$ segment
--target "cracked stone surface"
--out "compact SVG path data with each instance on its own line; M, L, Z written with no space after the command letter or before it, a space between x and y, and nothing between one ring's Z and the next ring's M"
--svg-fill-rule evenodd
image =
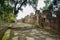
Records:
M40 29L39 30L37 29L32 29L28 30L22 30L24 31L17 30L19 31L15 30L12 30L12 34L11 32L12 35L11 40L14 40L12 39L16 38L16 40L60 40L56 35L53 35L47 32Z

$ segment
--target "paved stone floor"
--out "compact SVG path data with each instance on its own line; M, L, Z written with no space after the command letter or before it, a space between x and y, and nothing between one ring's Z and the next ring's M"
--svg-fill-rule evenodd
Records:
M28 30L11 30L10 40L60 40L57 35L52 35L48 32L44 31L40 29L30 29Z

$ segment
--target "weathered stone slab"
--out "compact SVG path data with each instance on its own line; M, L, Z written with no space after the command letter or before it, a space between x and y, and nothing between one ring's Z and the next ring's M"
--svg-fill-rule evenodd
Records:
M26 40L36 40L32 37L26 37Z
M12 40L18 40L18 37L13 37Z

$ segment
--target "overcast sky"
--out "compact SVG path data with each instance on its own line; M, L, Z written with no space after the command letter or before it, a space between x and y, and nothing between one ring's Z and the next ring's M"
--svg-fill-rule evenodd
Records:
M17 20L25 17L25 16L30 14L32 12L33 14L35 10L33 9L31 5L27 4L27 6L25 7L21 7L23 8L23 12L22 13L19 9L19 11L16 18ZM38 0L38 2L37 6L38 4L37 9L40 10L38 9L43 8L44 5L45 7L44 0Z

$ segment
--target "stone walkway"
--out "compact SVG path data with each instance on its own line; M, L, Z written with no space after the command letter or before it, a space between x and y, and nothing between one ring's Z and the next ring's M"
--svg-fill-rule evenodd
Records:
M14 24L13 27L10 27L11 31L10 36L10 40L60 40L59 36L57 35L53 35L46 31L40 28L36 28L35 26L30 24L18 23L19 24Z
M45 31L41 29L35 29L23 30L17 30L13 29L15 30L12 29L11 31L10 40L60 40L60 39L57 35L53 35L48 32Z
M23 24L19 23L18 25L15 25L15 27L11 27L10 40L60 40L60 36L56 35L53 35L48 32L44 30L39 28L35 28L35 26L34 25L26 24L21 23ZM3 32L4 33L8 28L9 27L1 27L0 30L0 34L1 36ZM4 29L5 29L5 30L4 31Z

